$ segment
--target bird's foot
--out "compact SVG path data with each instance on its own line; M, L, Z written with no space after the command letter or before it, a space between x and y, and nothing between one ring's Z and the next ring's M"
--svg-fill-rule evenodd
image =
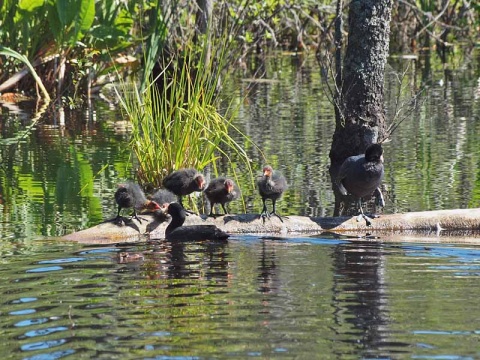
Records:
M185 211L187 216L190 215L199 215L193 211L189 210L188 210L184 208Z
M260 217L263 221L263 223L265 223L265 219L268 218L270 218L270 213L267 211L262 211L262 214L261 212Z
M279 217L279 219L283 224L283 218L287 219L289 218L285 216L281 216L275 212L271 212L270 215L275 215L278 219Z
M372 224L371 222L372 218L371 218L366 215L362 213L358 215L356 221L359 222L363 219L362 218L365 220L367 228L368 226L369 228Z
M147 221L148 221L148 219L141 217L139 217L139 216L135 214L136 215L132 215L130 219L131 222L132 219L136 219L141 225L142 221L142 220Z
M118 226L122 226L124 223L126 226L126 219L122 216L117 216L117 217L104 221L103 223L111 222Z
M220 216L224 216L222 214L218 214L214 213L211 212L208 216L209 217L213 217L211 218L215 219Z

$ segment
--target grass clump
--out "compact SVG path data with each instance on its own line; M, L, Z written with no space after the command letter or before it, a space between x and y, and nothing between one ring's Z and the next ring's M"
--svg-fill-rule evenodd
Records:
M226 159L234 175L233 164L241 164L252 173L249 159L242 146L231 135L232 131L238 138L250 141L231 123L234 113L231 106L222 115L218 110L220 95L218 88L221 70L221 51L212 51L219 56L208 56L209 46L200 47L201 51L194 51L199 47L191 46L189 50L184 51L161 66L161 71L156 78L150 78L143 92L136 83L122 83L122 94L118 93L123 108L132 124L132 131L130 144L138 164L137 175L140 182L160 187L164 177L173 171L182 168L192 167L201 170L210 165L214 173L218 174L217 159Z

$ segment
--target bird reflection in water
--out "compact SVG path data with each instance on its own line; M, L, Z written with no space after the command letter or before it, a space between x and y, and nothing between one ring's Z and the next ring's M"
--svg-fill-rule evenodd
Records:
M212 279L218 282L225 282L228 276L228 260L227 243L223 242L209 242L201 241L195 242L167 241L153 243L152 253L148 256L143 269L147 278L151 280L166 279ZM170 288L176 283L168 283Z
M382 355L382 348L391 345L389 326L391 322L388 312L387 282L384 276L385 272L385 253L383 244L366 241L357 241L338 245L334 253L334 270L333 301L332 305L335 310L334 315L335 322L334 329L341 339L345 331L358 333L356 343L361 343L364 349L364 355L371 358L371 354ZM351 337L345 335L346 342L352 342ZM397 342L396 346L403 346Z
M261 250L259 256L258 276L257 276L259 284L259 292L263 294L270 294L274 293L277 289L277 282L278 278L276 260L275 246L268 246L269 240L262 240L261 245Z

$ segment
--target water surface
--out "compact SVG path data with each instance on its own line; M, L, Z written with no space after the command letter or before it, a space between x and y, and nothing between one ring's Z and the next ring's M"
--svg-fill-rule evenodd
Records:
M251 237L239 237L226 244L204 243L172 244L157 241L133 246L92 248L47 241L37 241L31 250L10 255L0 274L6 280L0 284L2 341L1 358L24 359L85 358L156 358L169 359L236 358L478 358L480 333L477 300L480 295L480 248L473 246L391 243L318 237L314 238L274 239Z
M136 164L132 163L128 139L128 125L113 94L106 92L102 98L94 99L90 105L80 109L59 111L51 108L38 120L33 120L33 110L6 111L0 115L2 119L0 146L1 165L0 170L0 233L7 239L27 239L37 236L58 236L99 223L115 214L113 195L118 183L134 176ZM428 72L424 68L424 59L404 60L392 57L387 71L386 102L389 124L404 119L385 147L385 177L386 213L476 207L480 207L480 149L477 136L480 132L479 95L478 79L480 75L477 57L471 57L449 65L448 72L433 60ZM283 172L290 186L278 206L279 212L286 215L328 216L333 214L334 199L328 172L330 144L334 128L333 110L320 75L320 68L313 58L273 54L265 58L263 82L252 81L254 69L241 73L225 84L226 102L237 104L236 125L254 140L261 151L251 146L246 147L256 174L266 162ZM261 201L244 168L237 171L244 200L231 203L231 212L260 212ZM420 94L417 98L418 107L412 112L393 116L416 94ZM219 165L222 172L232 176L222 160ZM399 75L406 72L401 86L398 81ZM204 169L208 176L213 176L208 169Z
M113 197L117 183L133 176L128 137L128 126L113 96L107 92L84 108L74 110L51 108L36 120L35 108L2 104L0 150L0 285L0 356L6 359L110 358L135 359L293 358L367 359L372 358L479 359L479 299L480 248L472 244L388 243L383 241L301 237L281 238L238 237L226 244L199 243L179 244L155 242L119 247L88 247L60 241L58 236L97 224L117 213ZM391 57L386 90L386 101L390 122L396 112L396 93L404 103L421 89L418 108L407 116L385 148L387 212L480 207L479 84L480 73L478 55L444 66L431 58L429 69L422 58L409 61ZM246 148L256 172L267 162L284 173L291 187L277 206L282 214L325 216L333 213L333 197L328 171L328 156L333 130L333 109L324 90L318 66L313 59L275 55L263 63L266 81L255 82L249 69L225 86L238 106L237 125L257 143L266 159L253 147ZM232 212L259 212L262 202L245 177L242 189L246 208L239 202L231 205ZM405 81L401 87L396 79L407 68ZM240 179L246 172L239 168Z

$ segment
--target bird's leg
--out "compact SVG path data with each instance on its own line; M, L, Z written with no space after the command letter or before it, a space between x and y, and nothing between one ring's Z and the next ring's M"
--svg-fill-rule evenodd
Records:
M228 213L227 208L226 210L225 204L221 204L223 211L224 209L224 214L227 215Z
M373 194L373 195L375 198L375 202L374 213L369 215L372 219L380 217L376 214L377 210L377 206L379 206L383 208L385 207L385 200L380 188L379 186L378 188L376 188Z
M357 200L357 205L359 208L360 213L357 218L357 222L358 222L363 218L366 222L367 227L368 227L372 225L369 217L364 214L361 202L363 201L361 200L363 199L359 198Z
M360 212L362 213L358 216L360 217L360 215L366 220L367 224L367 226L371 226L371 224L370 220L380 217L376 213L376 207L378 206L385 207L385 202L384 197L380 189L380 187L379 187L374 190L372 197L373 195L375 198L375 204L374 211L373 213L369 213L368 216L363 213L363 211ZM362 198L359 201L359 208L362 209L361 202Z
M215 217L219 214L216 214L213 212L214 208L214 204L216 203L211 203L211 207L210 212L208 216L210 217L217 218Z
M184 207L182 199L183 199L183 196L179 195L181 196L178 196L178 202L183 209L184 209L188 216L188 214L194 214L196 213L190 210L185 209L185 207Z
M276 213L276 200L274 199L272 200L273 204L273 210L270 214L270 215L274 215L278 217L282 223L283 221L282 216L280 216L280 215Z
M263 220L265 223L265 217L270 217L270 214L267 209L266 203L266 199L264 198L262 198L263 206L262 212L261 212L260 216Z
M134 208L132 216L131 214L131 219L133 219L133 218L137 220L138 220L139 223L141 223L141 219L138 216L135 208Z
M118 206L117 216L113 219L113 221L116 225L117 224L121 225L124 221L123 217L120 214L122 207L120 206Z
M379 206L383 208L385 207L385 202L384 197L380 189L380 187L378 187L374 192L376 200L375 202L377 206Z
M135 219L140 223L142 223L142 219L143 220L147 221L147 219L143 218L138 216L136 209L134 207L134 211L132 215L131 214L131 219L129 220L134 219Z

